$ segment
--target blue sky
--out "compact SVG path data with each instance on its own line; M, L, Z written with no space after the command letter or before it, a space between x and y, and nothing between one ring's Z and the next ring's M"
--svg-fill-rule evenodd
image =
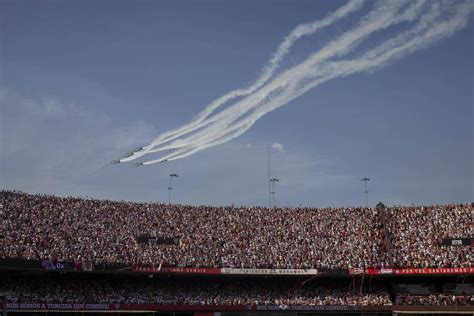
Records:
M144 201L167 201L168 174L179 173L172 199L179 203L224 205L235 204L268 205L266 144L280 143L285 150L272 150L272 175L280 179L277 189L277 205L339 206L364 204L362 177L369 176L370 204L382 201L388 204L425 204L473 201L474 197L473 120L474 28L472 23L453 35L374 72L356 74L328 81L260 119L247 133L227 143L176 161L137 168L129 164L109 165L110 161L140 145L146 145L158 134L186 123L210 102L229 91L252 83L280 42L297 24L318 20L347 2L339 1L210 1L0 1L0 188L42 193ZM296 45L283 64L288 68L348 29L368 9L364 7L360 13L336 23Z

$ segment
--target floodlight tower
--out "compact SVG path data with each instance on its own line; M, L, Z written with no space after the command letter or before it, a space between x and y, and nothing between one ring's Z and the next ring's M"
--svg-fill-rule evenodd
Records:
M279 182L279 179L275 178L274 178L270 180L272 183L272 193L271 191L273 202L273 207L275 207L275 193L276 195L275 188L275 182Z
M364 191L366 203L366 207L368 207L368 181L370 181L370 179L366 177L365 177L360 181L364 181L365 189Z
M174 174L170 174L170 178L168 190L169 192L169 203L171 206L171 192L173 189L172 184L172 180L175 176L177 179L179 176L177 174L173 173Z
M271 179L270 162L270 144L268 144L268 152L267 150L268 156L268 188L269 208L273 207L272 206L272 202L271 187Z

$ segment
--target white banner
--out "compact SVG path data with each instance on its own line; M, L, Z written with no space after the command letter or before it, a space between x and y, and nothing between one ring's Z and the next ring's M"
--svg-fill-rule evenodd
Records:
M319 270L315 269L250 269L228 268L221 268L221 273L224 274L250 275L317 275Z

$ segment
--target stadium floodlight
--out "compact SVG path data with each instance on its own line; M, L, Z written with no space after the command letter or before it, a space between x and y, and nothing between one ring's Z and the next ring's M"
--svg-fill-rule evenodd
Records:
M364 191L366 203L366 207L368 207L368 181L370 181L370 179L366 177L365 177L360 181L364 181L365 185L365 189Z
M271 173L270 154L270 150L271 146L269 143L267 148L268 160L268 194L269 204L269 208L272 208L272 198L273 194L271 186L273 178L272 180L271 177ZM279 180L275 178L274 178L277 182ZM274 188L274 184L273 182L273 186ZM274 201L274 198L273 199Z
M275 186L275 182L279 182L279 179L275 178L271 179L270 181L272 184L272 192L271 192L273 200L273 207L275 207L276 206L275 201L275 193L276 195Z
M176 178L180 177L175 173L172 173L171 175L170 173L170 178L168 190L169 192L169 203L171 206L171 192L173 189L172 184L172 180L175 176Z
M270 162L270 144L268 144L268 178L268 184L269 204L269 208L273 207L272 206L271 189L271 179Z

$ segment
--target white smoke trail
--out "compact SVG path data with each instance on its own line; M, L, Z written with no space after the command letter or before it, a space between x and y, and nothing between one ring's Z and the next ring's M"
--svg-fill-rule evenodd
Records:
M325 61L333 57L342 55L341 52L362 37L357 38L358 32L350 31L343 35L341 39L356 38L354 42L341 40L334 42L312 55L302 63L286 71L254 93L220 113L213 116L214 121L210 120L213 125L199 132L199 136L192 135L175 143L176 151L159 159L145 162L144 164L150 164L158 162L164 159L173 160L183 158L204 149L224 143L239 136L249 129L262 116L284 105L313 88L333 78L342 77L359 72L373 71L451 35L467 24L474 9L474 2L467 1L458 5L451 2L441 2L431 3L428 11L421 15L418 22L408 30L384 42L380 45L355 58L337 61ZM412 10L404 10L403 19L411 21L418 17L418 13L423 3L417 9L411 6ZM373 30L388 27L385 22L379 21L374 24L370 24ZM370 30L367 24L360 23ZM340 43L353 43L344 46ZM401 18L394 15L393 20ZM242 118L245 113L249 115Z
M404 0L397 2L379 2L376 9L371 12L363 19L362 26L352 32L350 35L355 34L351 37L346 35L346 37L342 38L342 42L336 47L335 43L339 43L340 41L333 41L332 50L331 52L328 48L326 56L320 56L323 58L328 56L330 52L337 54L343 51L349 51L347 46L351 45L354 46L354 42L366 36L381 27L385 27L391 23L397 22L394 16L395 12L408 3L408 0ZM232 113L224 112L200 123L198 122L193 123L193 129L196 130L219 120L223 117L238 119L242 115L243 115L253 107L257 106L255 102L250 104L246 111L243 111L243 107L240 107L240 113ZM175 148L172 146L167 146L163 148L152 149L152 144L141 152L137 152L133 156L121 159L122 162L133 160L150 152L154 152L171 148ZM206 134L209 130L224 130L226 123L225 121L221 121L205 131ZM191 132L187 131L175 135L173 138ZM201 133L187 139L191 141L198 137ZM419 0L414 8L419 7L420 2L422 4L424 0ZM166 143L169 139L160 141L159 143ZM172 145L179 145L180 141L176 142ZM383 24L379 21L384 19L386 20ZM282 57L281 53L276 55ZM265 98L266 94L260 97ZM301 34L301 30L296 33Z
M351 31L344 34L340 37L329 44L312 57L314 61L322 62L330 58L346 54L365 38L369 36L374 32L379 31L397 23L413 20L419 13L426 0L412 1L403 0L395 2L380 2L376 8L363 18L359 26ZM258 106L258 102L252 99L247 101L248 106L238 103L231 108L235 112L225 111L203 122L196 127L200 128L217 121L220 122L209 127L204 131L199 132L187 138L185 144L182 140L178 140L168 145L148 150L148 152L156 152L164 150L189 146L193 142L202 142L206 137L217 138L220 136L216 135L211 136L211 131L215 131L216 133L223 132L230 123L229 120L235 121L253 108ZM400 14L396 14L400 9L406 6L407 2L411 4ZM267 94L261 93L261 99L267 98ZM225 116L226 120L221 119Z
M168 161L184 158L207 148L215 146L229 141L241 135L246 131L262 116L278 107L283 105L295 98L303 94L314 87L335 77L343 76L362 71L368 71L384 66L385 63L389 62L391 58L400 58L409 53L422 48L454 32L465 25L466 11L457 15L458 19L454 19L434 28L430 30L426 30L426 34L421 38L415 38L401 47L396 48L381 55L374 59L369 56L376 53L371 51L364 59L352 62L338 62L340 65L339 71L324 78L316 80L299 91L292 96L278 102L279 106L274 106L261 112L253 117L247 122L242 122L242 127L236 131L225 137L216 141L192 148L166 157ZM156 162L152 160L143 164L152 164ZM393 46L394 43L386 43L386 46Z
M220 144L224 143L241 135L245 131L249 129L254 123L252 119L248 118L244 120L238 120L235 124L224 130L221 133L209 138L207 138L203 141L199 142L195 142L190 145L186 144L175 146L163 147L162 150L177 149L173 153L156 160L146 162L145 164L150 164L158 162L165 160L169 161L177 159L180 159L174 156L180 156L186 152L186 156L193 153L197 152L200 147L206 148L214 146ZM294 86L293 89L287 89L284 95L290 96L293 92ZM274 100L275 103L278 100Z
M186 157L204 149L210 147L222 144L241 135L240 130L242 129L238 129L225 136L205 144L199 146L185 147L177 151L165 156L160 158L160 159L148 161L144 162L143 165L147 165L165 161L170 161ZM252 126L248 124L245 126L241 127L247 129Z
M176 155L176 154L175 153L175 155Z
M278 47L271 59L263 69L261 76L250 86L244 89L234 90L217 99L212 102L189 123L177 129L163 133L156 138L151 144L136 152L133 159L123 159L120 161L129 161L142 156L149 152L154 147L177 138L197 129L197 125L200 123L222 105L234 98L247 95L255 91L268 81L279 67L281 62L287 54L296 41L305 36L313 34L319 30L330 25L338 20L345 18L346 16L362 7L364 0L350 0L348 3L338 9L334 12L329 14L323 19L309 23L298 25L283 41Z
M313 59L321 62L333 57L340 56L346 54L357 46L361 41L369 36L374 32L384 29L394 24L406 21L412 21L420 12L426 0L410 1L404 0L395 2L392 1L388 2L383 1L378 3L375 9L363 18L358 27L351 31L346 33L326 46L315 55L313 55ZM194 142L202 142L208 137L215 139L221 136L217 134L210 137L211 131L215 131L216 133L223 132L230 123L229 120L234 121L258 105L256 99L251 102L247 102L248 107L238 104L232 107L234 110L239 108L239 111L230 112L226 111L222 112L221 115L217 115L196 125L195 128L201 128L218 121L219 123L213 125L205 130L186 138L186 143L179 139L168 145L146 150L151 153L170 149L174 149L188 146ZM139 156L132 157L123 159L122 161L132 160ZM398 11L405 7L401 14L397 14ZM267 94L261 94L262 99L266 98ZM224 116L227 120L221 120ZM166 143L165 140L160 143ZM408 7L405 6L410 2Z

